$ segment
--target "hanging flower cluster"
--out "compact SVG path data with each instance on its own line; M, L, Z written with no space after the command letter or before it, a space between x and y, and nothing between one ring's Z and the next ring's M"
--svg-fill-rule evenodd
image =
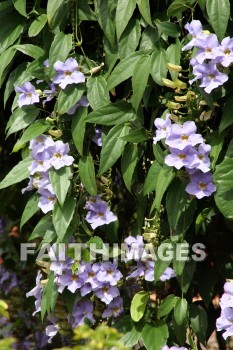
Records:
M166 114L166 119L156 118L154 123L156 128L156 135L153 140L155 145L160 140L165 139L165 144L169 147L170 153L165 158L165 163L169 166L173 166L177 169L185 168L190 177L190 182L186 188L186 192L197 197L199 199L210 195L217 190L212 180L212 175L210 172L210 163L209 154L211 149L210 145L204 143L203 137L199 134L196 133L197 127L193 121L188 121L183 124L172 124L170 117L170 114Z
M193 38L182 50L189 50L193 48L197 48L194 58L191 59L190 63L193 67L193 73L195 77L188 82L191 84L195 81L200 80L201 84L199 86L204 88L205 92L210 93L214 89L224 84L228 79L228 75L222 72L224 68L228 67L233 61L233 40L229 37L224 38L220 45L219 43L216 34L211 34L208 32L203 31L202 25L199 20L193 20L192 22L185 25L185 28Z
M45 214L53 209L56 200L56 196L52 187L49 177L49 171L52 166L57 170L65 166L70 166L74 162L74 158L68 155L69 150L69 145L60 140L55 141L50 137L45 135L41 135L31 141L29 147L32 150L30 154L33 159L33 161L29 169L30 173L29 182L28 186L21 191L23 192L32 190L35 188L37 189L40 196L38 205Z
M220 317L216 320L217 331L225 331L222 335L226 340L228 336L233 336L233 282L226 282L224 285L224 293L221 298L220 301L221 313Z

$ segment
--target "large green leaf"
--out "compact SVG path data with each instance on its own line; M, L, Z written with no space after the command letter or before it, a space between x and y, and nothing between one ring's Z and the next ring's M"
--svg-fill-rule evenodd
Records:
M125 184L128 190L131 191L131 187L133 176L138 159L138 148L136 144L128 144L124 149L121 161L121 166L122 174L124 181Z
M44 133L50 126L50 124L42 119L36 121L27 128L21 137L16 143L13 148L12 152L16 152L22 148L23 148L26 143L31 140Z
M149 295L147 291L141 291L136 294L135 294L131 303L130 310L131 317L133 320L133 321L137 322L143 317L147 304Z
M224 38L226 31L230 14L230 4L229 0L220 0L222 1L216 0L207 0L206 3L206 8L209 19L209 21L215 32L218 37L219 40L222 40Z
M27 17L26 8L26 0L13 0L13 3L15 8L22 16Z
M142 332L142 339L145 346L147 350L161 350L163 346L165 346L169 335L168 328L165 322L163 321L157 321L155 325L150 324L146 324L143 329Z
M132 16L136 6L136 0L118 0L117 4L116 13L116 32L118 40L119 40L129 21Z
M147 139L149 138L145 128L136 129L132 128L132 132L131 132L127 135L121 138L124 140L128 142L135 143L139 143L145 141L149 140Z
M102 106L107 104L110 102L109 95L107 88L107 83L103 76L92 77L92 76L87 79L87 98L89 102L92 109L95 110Z
M136 63L132 78L133 95L131 99L132 106L133 106L135 110L137 110L141 101L146 88L149 75L150 71L150 56L142 56Z
M174 309L174 317L177 324L177 325L181 325L186 317L188 308L188 304L186 299L180 298L179 298L176 303Z
M118 159L121 155L124 149L126 142L121 139L121 137L127 135L129 131L129 126L120 124L115 126L109 131L109 132L105 139L103 140L103 144L100 157L100 160L99 175L102 174L110 168Z
M15 12L14 12L9 15L11 16L6 16L3 18L1 18L0 27L1 36L0 37L0 54L1 54L10 46L15 43L15 42L21 34L23 32L24 24L24 18L19 14Z
M158 312L158 317L162 317L168 315L174 308L178 299L178 297L173 294L170 294L163 300L159 307Z
M51 214L50 213L40 218L42 219L38 222L30 236L29 240L32 240L38 237L44 237L46 233L51 236L54 234L54 229L51 218Z
M19 51L27 55L36 59L44 55L45 54L44 50L40 47L35 45L29 44L26 44L22 45L14 45L14 48Z
M145 20L146 22L152 26L153 26L153 24L151 18L150 5L150 1L148 0L137 0L137 4L140 12L142 16Z
M7 70L9 65L16 53L16 51L14 48L14 46L11 46L3 52L0 56L0 63L1 61L0 70L0 87L1 87L5 79L5 73Z
M35 120L39 113L39 111L37 108L30 106L27 107L19 108L15 110L13 114L11 116L10 120L9 120L6 128L8 129L7 133L7 137L13 133L15 133L20 130L27 127L29 125Z
M21 217L20 226L20 230L26 222L39 210L38 204L39 200L37 193L34 193L30 198L27 203L24 210L22 215Z
M121 102L111 103L101 107L87 115L86 119L85 117L86 122L95 123L103 125L115 125L120 124L131 121L131 120L135 120L136 118L137 117L130 104L124 101L119 101Z
M144 188L143 192L145 195L155 190L156 188L158 177L162 167L157 161L154 161L151 166L148 172L144 186Z
M29 37L33 37L39 34L45 25L46 25L47 21L47 15L45 14L41 14L32 22L28 30L28 35Z
M30 157L28 157L18 163L6 176L0 183L0 189L2 189L10 186L19 182L20 182L28 177L30 173L28 169L32 162L32 158Z
M123 59L133 53L136 49L138 45L140 39L141 31L140 24L139 20L132 19L128 24L125 30L122 35L120 40L118 44L120 58Z
M57 34L56 34L52 43L51 46L49 53L49 73L50 79L54 74L54 69L53 67L55 62L60 61L64 62L72 48L72 34L69 34L65 35L65 34L61 32Z
M95 3L95 12L98 22L104 33L104 34L112 45L114 46L115 42L115 22L114 24L115 18L114 13L115 12L111 11L111 7L112 1L108 0L96 0Z
M81 156L83 153L83 144L85 133L85 120L87 113L87 108L83 107L79 107L76 111L72 118L71 128L72 136L74 143L77 149Z
M163 33L168 36L173 37L178 37L180 34L180 32L176 24L170 22L164 21L166 22L156 22L156 25L160 32Z
M108 90L110 90L121 83L122 82L126 80L133 75L134 69L136 64L139 59L143 54L143 52L141 51L136 51L125 58L116 66L108 79Z
M233 158L231 158L225 157L222 163L219 164L216 168L213 179L216 186L217 191L214 197L215 199L216 204L224 216L229 219L233 219L233 163Z
M55 204L53 212L53 216L52 221L53 219L53 224L60 242L63 240L66 234L68 228L74 215L76 205L76 201L75 198L69 197L67 197L62 207L57 200Z
M72 176L71 170L70 167L66 166L62 168L57 170L52 167L50 170L49 175L50 180L54 191L61 206L63 206L64 203L67 195L70 184L70 180Z
M95 170L91 154L87 156L84 156L80 158L79 163L79 173L81 181L87 191L90 195L95 196L97 195L97 188L95 176Z
M74 84L68 85L65 89L60 91L57 102L57 111L59 114L63 114L67 112L71 108L80 100L85 90L85 85L81 83L82 84Z
M167 74L167 69L166 64L168 63L167 60L167 56L165 50L161 48L162 49L158 50L156 49L151 56L151 72L150 72L153 79L158 85L163 85L163 81L162 78L166 78Z

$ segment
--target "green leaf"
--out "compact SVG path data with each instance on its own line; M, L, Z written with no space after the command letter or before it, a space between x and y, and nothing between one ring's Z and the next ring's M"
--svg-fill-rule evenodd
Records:
M144 291L141 291L134 295L134 296L131 303L130 310L131 317L133 321L137 322L143 317L147 304L149 295L148 292Z
M131 187L133 176L138 159L138 149L137 145L133 144L128 144L124 149L121 161L121 166L122 174L124 181L125 184L128 190L131 192Z
M183 12L187 10L191 6L188 3L188 1L180 0L176 0L172 2L172 3L168 8L167 12L169 17L178 16Z
M168 315L174 308L178 299L178 297L173 294L170 294L163 300L159 307L158 312L158 317L162 317Z
M18 163L6 176L0 183L0 189L2 189L8 187L12 185L20 182L28 177L30 173L28 169L32 162L32 158L30 157L28 157Z
M148 79L150 72L150 56L142 56L137 62L133 73L132 80L133 95L131 99L131 101L132 105L137 112L138 108L143 96L144 92L146 88Z
M176 278L180 286L181 290L183 293L187 293L188 289L193 280L193 276L195 271L196 266L196 262L192 259L188 260L190 261L180 262L180 264L182 269L181 274L177 275ZM177 269L176 262L175 265L173 260L173 262L173 267Z
M22 34L24 26L24 19L21 15L16 12L12 12L10 15L6 16L3 18L1 18L0 29L1 34L0 39L0 54L2 54L9 46L13 45L18 38Z
M181 215L181 213L185 210L187 202L188 196L185 190L187 184L179 178L175 178L169 188L166 199L166 208L168 217L168 221L170 226L172 230L175 230L179 219Z
M61 206L64 204L68 190L70 186L70 180L72 176L71 169L70 167L66 166L62 168L57 170L52 167L51 168L49 173L49 177L54 191Z
M45 14L41 14L32 22L28 30L28 35L29 37L33 37L39 34L46 24L47 22L47 15Z
M54 17L56 17L57 14L62 6L64 2L64 0L48 0L47 5L47 12L48 22L50 26L52 26Z
M156 189L157 181L159 174L162 168L162 166L156 161L154 161L151 166L148 172L144 186L144 190L143 191L144 195L145 195L155 190Z
M141 336L141 331L137 330L134 325L130 331L125 334L124 335L120 340L121 340L126 347L131 348L138 343L139 340Z
M142 339L145 346L147 350L161 350L163 346L165 346L169 335L168 328L165 322L163 321L157 321L155 325L147 324L144 327L142 331Z
M233 103L233 95L231 95L227 100L224 106L222 114L222 118L219 127L219 133L222 133L228 126L232 125L233 121L232 115Z
M233 173L233 158L231 158L225 157L222 163L220 163L217 167L216 165L216 170L213 177L216 187L217 191L214 197L217 206L224 216L229 219L233 219L233 183L232 179Z
M113 47L115 43L115 14L116 13L111 10L111 6L112 2L108 0L96 0L95 3L95 12L98 22L109 42L110 42Z
M81 181L87 191L90 195L95 196L97 195L97 188L95 176L95 170L92 157L90 154L87 156L82 156L79 161L79 173Z
M156 25L160 32L161 32L166 35L170 37L178 37L180 34L180 32L176 24L169 22L156 22Z
M166 78L167 74L167 69L166 64L168 63L167 60L167 56L165 50L161 48L160 50L156 50L152 53L151 58L151 72L150 72L153 79L158 85L163 85L163 81L162 78Z
M22 16L27 17L26 8L26 0L13 0L13 3L15 8Z
M150 4L149 0L137 0L137 4L140 12L142 16L149 25L153 27L153 24L151 20Z
M1 61L0 70L0 88L5 80L5 73L7 70L8 65L9 65L16 53L16 51L14 48L14 46L11 46L11 47L4 51L0 56L0 63Z
M26 44L22 45L14 45L14 48L19 51L27 55L36 59L44 55L45 54L44 50L40 47L35 45L29 44Z
M49 275L47 284L46 285L45 293L46 303L46 309L49 316L50 312L54 310L56 303L56 302L58 295L58 287L54 281L54 273L52 270Z
M66 233L69 226L74 215L76 205L76 201L74 198L68 197L67 197L62 207L57 200L55 204L53 212L53 216L52 221L53 219L53 224L60 242L64 239Z
M181 51L181 44L179 40L180 39L177 39L175 44L170 45L167 49L167 57L168 63L174 64L176 65L180 65ZM178 72L176 72L172 70L169 69L169 72L171 76L173 81L177 79L178 77Z
M199 341L204 345L206 345L206 335L208 323L207 316L205 309L200 305L198 305L192 304L190 308L190 315L191 325L192 329L196 335Z
M195 223L195 228L197 234L199 230L204 222L205 222L209 215L212 211L214 209L210 208L206 208L202 210L197 217Z
M132 19L128 24L125 30L122 35L120 40L118 44L119 53L120 59L123 59L133 53L136 49L138 45L140 39L141 31L140 24L139 20Z
M177 324L177 325L181 325L185 319L187 314L188 306L187 300L179 298L176 303L174 309L174 317Z
M9 120L6 129L10 128L9 129L7 133L7 137L13 133L15 133L31 124L35 120L39 113L39 110L36 108L31 106L27 106L29 107L18 108L14 111Z
M115 125L120 124L131 121L131 120L135 120L137 116L136 115L131 106L128 102L122 101L118 102L109 104L101 107L88 114L86 118L85 119L86 122L95 123L103 125Z
M79 107L76 111L72 118L71 128L72 136L75 146L80 154L81 156L83 153L83 144L85 132L85 120L87 113L87 108L83 107Z
M85 90L85 85L81 83L82 84L74 84L68 85L65 89L60 91L57 102L57 112L61 115L65 113L77 103L81 98Z
M157 145L153 144L153 152L156 160L162 165L164 164L164 161L165 155L162 149L158 143L156 144Z
M29 240L32 240L38 237L44 237L46 232L48 233L46 234L52 236L54 233L54 229L51 218L51 214L50 213L46 215L42 217L42 218L35 227L33 231L30 236Z
M115 126L109 131L109 132L107 136L105 137L103 141L103 145L101 151L100 160L99 175L103 174L106 171L116 162L121 155L124 149L126 142L121 139L121 137L127 135L129 131L129 126L120 124Z
M30 198L27 203L24 210L22 215L21 217L20 226L20 230L27 221L28 223L28 221L39 209L38 205L39 199L38 195L35 192Z
M116 66L108 79L108 90L112 90L113 88L129 78L133 75L134 69L136 64L139 59L143 54L143 52L141 51L136 51L125 58Z
M164 194L171 182L175 175L172 168L164 164L163 168L161 169L159 173L158 178L156 185L156 195L153 203L151 209L151 213L155 208L158 210L160 210L161 202Z
M79 20L86 21L96 21L96 16L94 12L92 10L88 4L90 2L87 0L79 0L78 4L77 2L78 8L78 16Z
M45 132L50 126L51 125L42 119L36 121L27 128L21 137L16 143L13 148L12 152L16 152L22 148L23 148L26 143L37 137Z
M223 146L224 140L224 134L219 134L218 129L211 134L210 144L211 146L210 156L211 162L211 168L214 169L217 162L218 158Z
M60 61L64 62L69 54L72 48L72 34L69 34L65 35L65 34L61 32L57 34L56 34L52 43L51 46L49 53L49 77L51 78L54 74L55 72L53 66L56 61Z
M118 40L119 40L129 21L132 16L136 6L136 0L118 0L117 4L116 13L116 32Z
M133 143L139 143L145 141L147 141L149 138L145 128L141 128L139 129L131 129L134 131L130 132L129 133L129 134L123 137L122 136L122 140Z
M209 19L209 21L217 36L220 41L224 38L226 31L230 14L230 4L229 0L220 0L222 1L216 0L207 0L206 3L206 8Z
M102 106L107 104L110 102L109 95L107 88L107 83L103 76L92 77L92 76L87 79L87 85L86 83L87 89L87 98L89 102L92 109L95 110Z

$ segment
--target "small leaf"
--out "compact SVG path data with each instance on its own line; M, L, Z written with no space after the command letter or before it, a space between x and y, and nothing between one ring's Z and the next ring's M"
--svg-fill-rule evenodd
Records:
M155 190L156 189L158 177L162 167L157 161L154 161L151 166L148 172L144 186L143 192L144 194L145 195Z
M158 320L155 325L150 324L146 324L143 329L142 332L142 339L145 346L147 350L160 350L166 345L167 341L169 335L168 328L165 322Z
M82 84L74 84L68 85L65 89L60 91L57 102L57 112L61 115L69 111L69 109L73 107L82 97L83 94L85 90L85 85L81 83Z
M49 175L50 180L54 191L61 206L63 206L64 203L67 195L70 184L70 180L72 175L70 167L66 166L62 168L57 170L52 167L50 170Z
M178 299L178 297L173 294L170 294L163 300L159 307L158 312L158 317L162 317L168 315L174 308Z
M28 31L28 35L29 37L33 37L39 34L45 25L46 25L47 21L47 16L46 14L42 14L38 16L31 24Z
M83 144L85 133L85 120L87 113L87 108L83 107L79 107L76 111L72 118L71 128L72 136L75 146L80 154L81 156L83 153Z
M65 201L63 206L60 205L58 201L55 204L53 212L53 216L52 221L53 219L53 224L60 242L63 240L66 234L68 228L74 215L76 205L76 201L74 198L68 197L67 197Z
M122 174L124 181L125 184L128 190L131 192L131 187L133 176L138 159L138 149L137 145L133 144L128 144L124 149L121 161L121 166Z
M131 303L130 310L131 318L134 320L132 321L138 322L143 316L147 305L149 293L145 291L141 291L136 294L135 294Z
M142 56L138 61L135 66L135 67L132 78L133 95L131 99L131 100L132 105L137 112L138 107L141 101L146 88L147 83L150 71L150 56Z
M163 78L166 78L167 74L167 69L166 64L168 63L167 60L167 56L165 50L161 48L160 50L156 50L152 53L151 58L151 75L154 81L159 85L163 85Z
M84 156L80 158L79 163L79 173L81 181L87 191L90 195L95 196L97 195L97 188L95 176L95 170L92 158L93 157L89 154L88 156Z
M89 102L92 109L95 110L104 105L107 105L110 101L108 92L107 87L107 83L105 79L101 76L96 76L98 77L89 77L87 80L87 98Z
M28 157L18 163L6 176L0 183L0 189L2 189L8 187L12 185L20 182L28 177L30 173L28 169L32 162L32 158L30 157Z
M187 314L188 304L186 299L183 299L179 298L176 303L174 309L174 317L177 324L177 325L181 325L185 319Z
M38 204L39 200L38 196L35 192L30 198L27 203L24 210L22 215L21 217L20 226L20 230L27 221L39 210Z
M120 39L121 35L125 29L129 21L133 14L134 10L136 6L136 0L118 0L117 4L116 13L116 32L118 40Z

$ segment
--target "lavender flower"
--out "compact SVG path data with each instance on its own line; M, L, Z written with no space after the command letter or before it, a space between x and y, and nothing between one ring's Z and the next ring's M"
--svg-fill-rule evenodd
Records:
M87 222L91 225L92 229L94 229L100 226L105 224L109 224L109 223L117 220L117 216L113 214L108 206L107 202L106 202L102 200L97 196L98 197L90 197L89 201L87 201L86 208L89 209L89 210L85 218Z
M74 158L72 156L68 156L67 152L68 153L70 151L68 143L65 144L61 141L57 141L53 144L55 145L49 149L50 155L50 164L57 170L65 166L70 166L74 162Z
M213 59L216 57L215 50L218 46L219 45L217 37L215 34L211 34L204 37L204 39L203 41L203 36L196 39L196 41L195 46L199 48L195 56L195 58L199 64L201 64L207 59Z
M217 320L216 323L217 331L220 331L225 330L225 331L222 335L224 339L227 339L228 337L233 335L233 308L227 307L221 311L221 315L220 316Z
M156 136L153 139L153 143L155 144L162 139L163 139L169 136L170 132L171 126L170 114L167 113L165 119L165 120L161 118L156 118L154 122L155 127L157 128L156 132Z
M7 295L11 290L13 288L17 286L17 277L15 273L8 271L2 266L0 266L0 289Z
M42 196L39 197L39 201L38 205L41 210L45 213L49 212L49 211L53 210L56 200L56 196L52 190L51 192L51 184L50 186L50 190L45 188L42 188L38 189L38 193Z
M165 142L169 147L180 150L184 150L186 146L194 146L198 144L203 142L203 138L200 134L196 134L197 128L194 122L192 121L188 121L183 124L184 125L174 124L172 125L170 131L170 135L167 137Z
M31 105L35 103L39 102L39 95L36 91L35 87L29 82L26 82L24 85L16 87L15 91L21 93L19 96L18 100L18 104L20 108L25 105Z
M119 270L118 269L116 263L113 263L109 261L107 262L103 262L100 266L100 268L96 276L99 282L107 282L112 286L118 285L117 284L117 283L123 276Z
M136 238L132 236L128 236L124 241L128 246L129 250L126 254L125 262L126 260L126 262L133 259L136 260L143 259L146 253L144 249L144 245L143 238L141 235L137 235Z
M93 308L94 310L93 304L91 301L87 300L83 300L79 302L74 306L72 313L73 314L68 317L68 320L71 325L73 329L83 324L84 324L85 318L86 318L92 323L96 322L93 316Z
M50 136L42 135L44 134L40 135L34 139L30 141L29 148L30 149L34 151L34 154L43 152L50 147L54 146L54 142L52 138Z
M197 160L197 162L194 161L194 164L191 164L187 167L190 169L197 169L205 173L210 171L210 160L208 156L210 152L211 148L211 146L203 143L198 146L198 150L194 152L196 152L196 156L195 160Z
M213 184L212 175L211 173L205 173L197 172L195 173L190 175L190 178L191 182L187 185L186 190L186 192L197 197L199 199L200 199L206 196L210 196L212 193L216 191L216 186Z
M109 303L107 309L103 312L102 317L105 318L114 317L118 317L123 311L123 301L121 297L118 297L114 299L113 300L110 304Z
M187 23L184 27L189 33L192 37L192 40L186 45L182 48L182 51L186 50L190 50L191 49L195 46L196 46L196 41L198 37L205 36L202 32L203 29L202 26L201 22L198 20L194 20L189 23Z
M48 342L49 343L51 343L53 337L57 334L58 330L58 323L57 325L58 319L52 314L51 313L49 317L46 318L52 323L52 325L48 325L45 330L47 336L49 337Z
M233 39L229 38L231 37L227 37L222 40L221 45L220 45L214 50L215 60L220 63L221 63L222 66L227 67L233 62Z
M173 166L178 169L180 169L184 166L188 168L194 166L192 165L198 163L198 158L193 147L189 146L187 146L182 150L171 148L170 147L171 154L167 155L165 158L165 164L167 164L169 166Z
M208 93L209 93L214 89L222 85L228 80L228 76L224 73L222 73L217 69L216 64L214 61L210 61L210 62L197 65L195 65L193 69L193 73L196 77L188 82L191 84L197 80L201 80L201 84L199 86L204 88L204 90Z
M79 71L78 70L78 64L76 60L72 58L68 58L64 63L60 61L58 61L54 64L54 68L57 73L56 74L52 79L53 83L58 84L63 89L65 89L68 84L76 84L85 82L85 78L84 74Z
M102 137L101 139L102 132L101 128L96 127L95 130L95 134L93 138L92 139L93 142L98 146L102 146Z
M42 274L41 271L38 271L37 277L36 280L36 286L30 291L26 294L26 297L33 296L36 298L35 305L36 309L34 313L33 312L33 317L37 312L41 311L41 300L43 289L43 285L41 283Z
M30 166L29 169L31 175L32 175L38 172L47 172L47 170L49 170L51 166L51 157L50 153L46 150L44 151L39 153L35 150L31 152L31 155L34 160Z
M47 89L43 91L43 93L46 97L47 98L43 101L43 105L47 102L51 101L56 95L57 94L56 87L54 83L50 83L52 84L49 84L50 89Z
M88 107L89 105L89 103L86 97L84 96L83 96L80 101L77 102L74 106L70 108L67 112L68 115L72 115L77 111L75 110L79 107Z
M94 294L102 301L106 304L108 304L116 297L120 295L118 287L112 286L108 283L103 283L101 287L94 291Z

